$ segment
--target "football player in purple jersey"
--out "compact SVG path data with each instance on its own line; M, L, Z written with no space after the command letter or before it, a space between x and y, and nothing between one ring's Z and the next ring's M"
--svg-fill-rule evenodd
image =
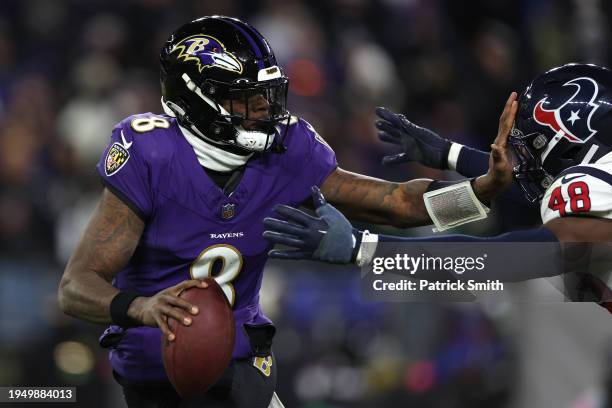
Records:
M430 223L422 198L431 181L424 179L393 183L348 172L338 167L334 153L307 121L289 114L286 102L288 81L265 38L250 25L233 18L212 15L187 23L171 34L161 51L161 78L163 114L145 113L127 117L113 128L110 143L96 166L105 187L100 201L63 274L59 290L59 303L64 312L80 319L109 326L100 339L101 346L109 348L114 376L123 387L128 407L186 406L169 384L161 359L161 336L175 340L166 322L170 318L188 326L199 311L178 296L183 289L202 284L201 279L213 275L232 304L237 327L233 360L223 376L198 405L260 408L282 406L274 392L278 370L271 349L275 329L258 304L263 270L271 245L262 237L264 217L270 216L275 205L299 206L310 198L311 186L320 186L326 197L352 219L404 227ZM486 201L495 194L501 184L494 171L473 181L476 197ZM499 132L508 134L514 117L509 110ZM512 94L508 106L514 106Z

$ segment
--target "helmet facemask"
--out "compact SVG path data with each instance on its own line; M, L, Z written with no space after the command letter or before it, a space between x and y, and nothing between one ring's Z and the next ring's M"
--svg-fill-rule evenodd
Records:
M286 108L288 81L286 77L282 77L262 82L254 82L240 81L230 84L212 80L206 80L204 87L217 95L214 99L219 106L219 111L212 125L222 129L226 127L230 122L238 133L228 142L250 151L263 151L269 149L278 133L277 125L284 122L288 122L290 115ZM266 110L265 115L261 115L256 112Z
M216 145L230 147L249 152L260 152L268 150L273 144L276 137L281 136L277 144L282 144L287 126L281 133L277 126L284 122L288 123L290 116L286 106L288 87L288 79L283 76L265 81L249 81L245 79L239 79L231 83L209 79L204 80L200 85L196 83L185 73L180 77L189 91L189 98L182 101L165 101L175 113L181 122L198 136ZM254 117L251 109L254 103L266 104L267 115ZM190 106L190 112L198 111L202 114L189 116L185 114L186 109L181 108L182 104ZM262 97L258 102L257 97Z
M546 136L541 133L533 133L528 135L524 135L518 129L513 128L508 140L514 154L517 163L513 169L513 176L524 192L527 199L531 202L536 202L542 199L546 190L552 183L554 179L546 170L543 166L542 161L542 153L546 150L547 142Z

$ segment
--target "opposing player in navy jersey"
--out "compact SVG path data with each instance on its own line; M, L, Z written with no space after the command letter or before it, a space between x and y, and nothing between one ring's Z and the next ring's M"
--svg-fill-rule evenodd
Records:
M203 284L200 279L214 275L233 306L237 332L232 362L222 378L199 404L250 408L283 406L274 393L277 372L271 349L274 326L258 306L263 269L271 245L261 238L264 219L278 203L297 207L309 198L311 185L320 186L328 198L354 219L406 227L430 222L421 197L431 180L391 183L338 169L334 153L309 123L288 113L286 102L288 81L265 38L251 26L234 18L217 16L201 18L182 26L169 37L161 52L161 77L163 114L145 113L126 118L112 130L111 139L97 167L105 188L100 202L64 271L59 290L60 307L68 314L94 323L111 324L101 337L101 345L109 348L111 365L130 407L186 406L170 386L162 364L160 345L161 336L175 340L166 320L172 318L187 326L198 310L177 295L186 288ZM484 201L494 194L499 184L494 171L474 181L475 194ZM501 132L509 132L512 120L508 119Z
M264 221L268 229L264 234L270 241L295 247L290 250L273 250L270 256L287 259L316 259L329 262L367 262L376 254L372 248L378 241L407 242L546 242L556 243L579 242L612 242L612 109L612 72L606 68L587 64L569 64L551 70L534 79L521 94L514 127L509 135L504 135L497 143L504 146L507 140L519 161L512 171L518 187L524 191L524 197L519 197L516 188L508 194L516 202L539 202L542 224L539 228L519 230L494 237L475 237L463 235L453 235L425 238L407 238L377 235L352 230L348 221L334 208L326 202L316 188L313 196L318 208L318 217L312 217L296 209L283 206L277 207L277 212L289 221L269 218ZM416 127L400 116L385 110L379 110L381 139L403 145L404 153L387 158L386 162L397 162L412 158L429 165L440 165L442 161L451 162L461 158L463 148L457 147L426 129ZM521 280L542 277L537 275L539 262L551 262L545 258L531 257L532 264L525 264L523 269L514 271L512 276L486 276L490 279ZM594 277L589 277L588 285L602 305L612 312L612 290ZM358 259L364 248L353 243L369 242L369 259ZM509 162L504 168L510 173L511 166ZM472 155L481 155L472 149Z

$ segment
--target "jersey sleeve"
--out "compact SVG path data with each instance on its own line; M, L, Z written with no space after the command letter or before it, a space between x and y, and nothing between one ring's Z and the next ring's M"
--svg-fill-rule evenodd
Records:
M126 120L115 127L112 132L109 144L102 155L97 165L97 169L104 185L127 205L143 220L148 219L153 210L153 197L149 175L150 171L144 158L139 150L137 141L133 137L131 130L125 126Z
M300 118L299 123L306 138L307 152L306 171L302 173L305 178L304 183L309 187L315 185L320 186L331 172L338 167L335 152L327 143L316 131L312 125L305 120Z
M612 219L612 164L591 164L572 167L562 172L547 190L541 204L541 216L544 224L556 218L571 216L587 216L601 218Z

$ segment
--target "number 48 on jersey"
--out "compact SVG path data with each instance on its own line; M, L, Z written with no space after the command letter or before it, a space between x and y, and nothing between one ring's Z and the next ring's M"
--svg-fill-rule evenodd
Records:
M591 207L591 200L589 196L590 193L588 185L583 181L577 181L556 187L552 192L547 207L554 211L558 211L560 216L565 216L568 210L566 208L569 202L569 210L573 213L586 213L590 211Z

